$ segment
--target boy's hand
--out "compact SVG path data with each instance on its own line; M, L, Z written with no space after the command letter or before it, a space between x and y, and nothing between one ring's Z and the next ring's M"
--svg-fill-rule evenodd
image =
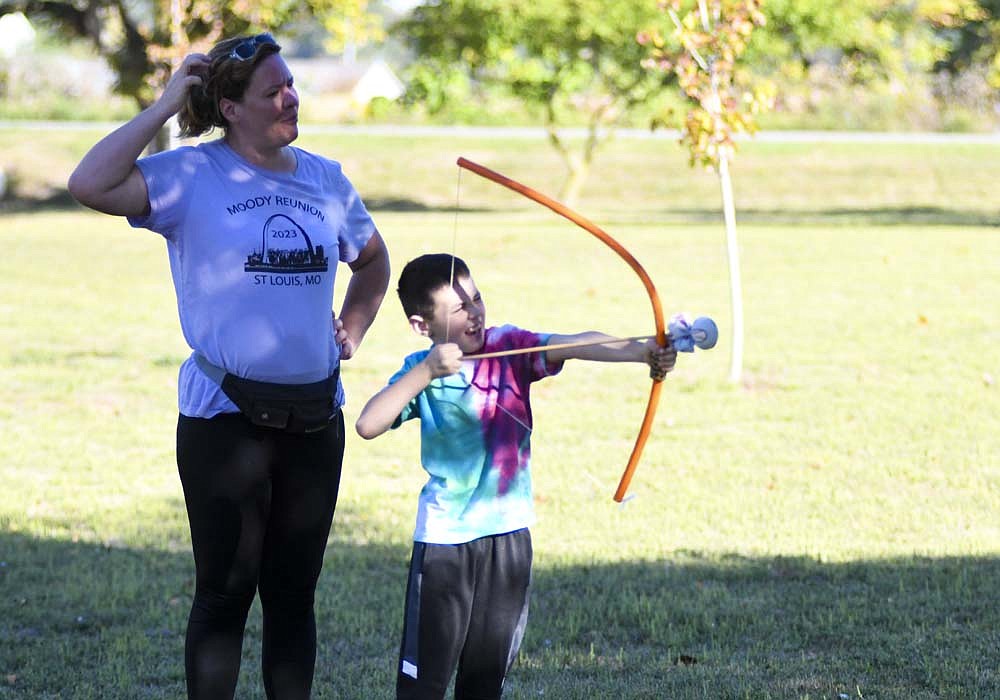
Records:
M646 361L650 368L650 377L655 381L662 381L668 372L672 371L676 362L677 352L668 338L666 347L661 347L656 343L655 339L648 340L646 344Z
M461 369L463 353L457 344L453 343L435 344L424 360L433 378L448 376L456 373Z

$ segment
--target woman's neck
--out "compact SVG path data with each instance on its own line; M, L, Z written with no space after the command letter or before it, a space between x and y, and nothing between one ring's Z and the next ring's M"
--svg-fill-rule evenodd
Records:
M231 149L248 162L257 167L278 172L294 172L297 164L293 150L287 146L263 148L247 142L230 133L226 135L225 140Z

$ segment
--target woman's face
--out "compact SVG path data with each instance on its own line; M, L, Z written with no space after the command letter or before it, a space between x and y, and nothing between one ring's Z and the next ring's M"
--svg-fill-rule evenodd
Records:
M293 85L293 78L287 65L278 53L267 56L257 65L241 101L223 105L223 113L226 117L232 130L237 131L241 139L258 143L261 148L280 148L286 146L298 137L297 119L299 102L298 95Z

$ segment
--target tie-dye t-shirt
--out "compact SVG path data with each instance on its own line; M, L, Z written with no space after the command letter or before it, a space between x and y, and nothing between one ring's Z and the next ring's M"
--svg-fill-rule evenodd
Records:
M563 363L549 363L544 352L466 361L460 373L435 380L407 405L392 427L418 417L421 422L421 461L430 478L420 493L414 540L438 544L457 544L530 526L534 519L530 469L530 440L532 421L529 399L530 383L559 372ZM507 325L487 329L482 353L544 345L549 337ZM408 355L401 370L389 380L391 385L426 357L430 349Z

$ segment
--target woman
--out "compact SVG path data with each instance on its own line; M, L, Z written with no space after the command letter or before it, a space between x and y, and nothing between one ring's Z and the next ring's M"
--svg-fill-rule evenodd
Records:
M298 97L279 46L269 34L220 41L208 54L187 55L157 102L94 146L69 178L69 191L82 204L108 214L126 216L132 225L156 231L166 239L182 329L193 355L180 367L177 461L190 523L196 571L196 589L186 635L185 662L189 698L233 698L237 681L246 616L257 591L263 610L262 675L268 698L308 698L317 654L313 600L337 498L344 444L339 361L352 358L374 318L388 285L389 266L386 248L362 202L338 164L290 145L297 138ZM197 136L219 127L223 138L139 159L142 150L175 113L183 136ZM352 273L339 318L330 318L337 261L349 264Z

